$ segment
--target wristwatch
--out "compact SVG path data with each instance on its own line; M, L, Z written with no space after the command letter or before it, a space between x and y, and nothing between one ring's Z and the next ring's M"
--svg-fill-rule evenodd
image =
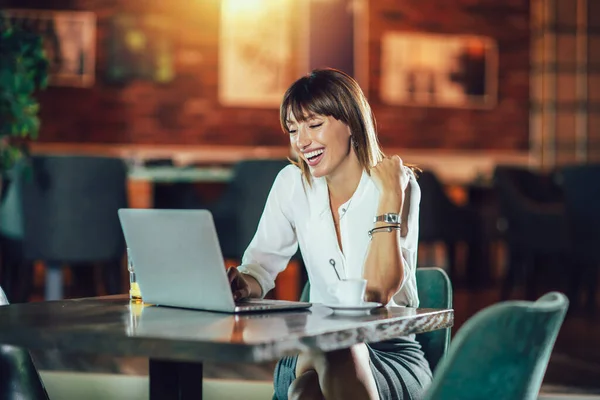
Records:
M374 223L377 222L383 222L391 224L399 224L401 223L401 219L400 214L396 213L388 213L374 217Z

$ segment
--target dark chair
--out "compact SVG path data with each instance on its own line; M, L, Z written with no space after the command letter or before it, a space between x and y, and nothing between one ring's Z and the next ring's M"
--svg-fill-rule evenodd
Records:
M268 196L277 174L286 166L291 163L287 160L244 160L235 164L233 170L233 178L225 192L210 208L213 214L224 258L241 260L245 250L254 236Z
M421 191L421 198L419 218L419 243L423 245L432 244L436 242L444 242L446 249L450 275L453 280L457 279L455 266L456 260L456 245L461 242L466 243L468 247L467 270L467 280L471 283L477 283L485 278L487 265L487 254L484 239L484 223L477 210L467 206L459 206L452 202L446 194L441 183L433 172L425 170L419 173L418 181Z
M77 268L92 264L102 264L107 290L110 294L119 293L122 288L121 281L122 271L121 266L125 248L124 241L116 210L127 206L126 182L127 178L126 166L121 159L102 157L72 156L34 156L31 161L32 177L20 175L21 183L12 187L19 189L20 207L22 214L23 233L21 255L24 265L12 266L24 274L34 260L44 261L46 268L46 299L57 299L62 297L62 266L66 264ZM26 301L28 293L24 290L21 298Z
M535 302L517 301L509 301L491 306L478 313L467 321L455 335L446 356L442 359L434 374L433 381L426 394L425 399L432 400L460 399L533 400L537 397L554 344L568 308L568 299L562 293L552 292L545 295Z
M49 398L41 378L28 351L21 348L8 345L0 344L0 398L6 400L21 400L25 399L30 400L45 399ZM0 306L8 305L9 303L1 287L0 288Z
M569 252L569 240L567 232L566 217L564 205L560 191L553 182L551 176L532 171L521 167L497 166L494 173L494 186L497 192L500 210L500 218L499 223L509 252L507 270L502 289L502 298L507 299L516 283L517 275L524 275L526 282L526 291L528 300L535 298L535 272L536 266L547 266L554 260L565 262Z
M579 287L582 281L588 283L587 305L591 309L595 304L598 280L598 271L600 267L600 254L598 250L600 246L600 164L564 167L558 174L558 179L564 191L567 218L573 253L575 280L574 284L572 302L579 291Z
M418 268L416 272L417 285L421 308L452 308L452 286L450 280L444 270L437 268ZM421 345L423 351L432 371L434 370L447 351L450 341L451 329L447 328L430 332L422 333L416 335L416 339ZM302 292L300 301L310 301L310 282L307 282Z

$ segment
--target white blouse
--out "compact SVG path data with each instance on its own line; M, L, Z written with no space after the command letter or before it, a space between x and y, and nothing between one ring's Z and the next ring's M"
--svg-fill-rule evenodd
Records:
M245 252L239 270L254 277L262 288L263 295L274 288L277 275L285 269L290 259L300 247L311 285L310 298L313 303L335 302L327 288L339 281L331 263L332 259L341 278L362 278L369 242L368 231L374 227L373 220L378 208L379 191L370 176L364 170L357 189L351 198L338 209L343 254L339 246L330 209L328 190L325 178L313 178L312 187L306 183L299 168L290 164L280 171L271 189L255 235ZM410 179L409 184L411 190L407 191L404 207L408 207L408 217L402 221L405 227L401 231L400 245L404 263L404 279L401 287L389 304L417 307L419 303L415 275L417 257L420 190L413 173L406 167Z

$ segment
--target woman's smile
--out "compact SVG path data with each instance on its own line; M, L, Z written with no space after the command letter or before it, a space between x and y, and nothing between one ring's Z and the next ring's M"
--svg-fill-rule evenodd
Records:
M321 149L314 150L303 154L306 161L310 167L316 167L320 162L323 158L325 153L325 149L321 147Z

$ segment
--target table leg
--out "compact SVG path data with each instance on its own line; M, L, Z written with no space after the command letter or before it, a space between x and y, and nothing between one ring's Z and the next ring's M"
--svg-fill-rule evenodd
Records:
M59 300L63 299L63 278L62 265L53 263L48 263L46 266L46 273L45 296L45 300L49 301L54 300Z
M165 399L171 400L172 399L185 400L189 399L202 400L202 363L180 362L158 360L150 359L149 364L150 390L150 400Z

